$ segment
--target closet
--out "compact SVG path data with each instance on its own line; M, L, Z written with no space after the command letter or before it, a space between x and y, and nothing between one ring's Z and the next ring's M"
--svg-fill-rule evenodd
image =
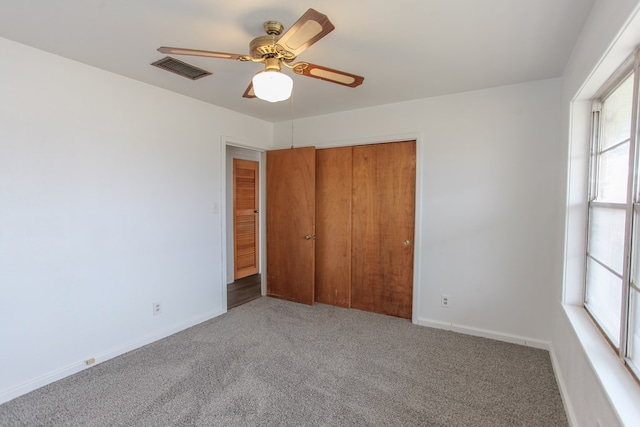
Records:
M413 282L413 251L415 204L415 141L398 142L314 150L311 146L301 149L279 150L267 153L267 291L269 295L310 304L315 301L345 307L349 307L411 319ZM291 172L305 163L305 192L300 195L291 181L301 177ZM278 240L273 244L289 246L270 253L270 240ZM306 219L299 218L300 203L306 206ZM305 150L306 161L295 160L303 153L295 150ZM304 283L294 275L303 275L302 270L305 276ZM270 185L271 167L274 181ZM315 173L313 178L309 170L313 167ZM315 159L311 166L311 156Z

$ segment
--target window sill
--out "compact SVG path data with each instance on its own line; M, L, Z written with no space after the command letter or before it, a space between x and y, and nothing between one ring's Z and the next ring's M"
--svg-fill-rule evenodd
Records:
M578 306L563 304L564 310L584 350L585 354L613 408L623 425L634 425L640 418L640 386L635 380L597 329L583 308Z

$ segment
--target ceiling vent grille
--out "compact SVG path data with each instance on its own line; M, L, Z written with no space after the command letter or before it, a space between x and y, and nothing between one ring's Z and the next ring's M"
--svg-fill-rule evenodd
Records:
M151 65L174 73L192 80L195 80L213 74L207 71L171 57L168 56L151 64Z

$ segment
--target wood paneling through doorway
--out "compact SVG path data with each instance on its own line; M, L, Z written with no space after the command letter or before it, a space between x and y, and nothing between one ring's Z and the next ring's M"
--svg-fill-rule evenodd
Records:
M259 164L255 161L233 159L233 181L234 257L234 280L257 274L259 270L259 184Z

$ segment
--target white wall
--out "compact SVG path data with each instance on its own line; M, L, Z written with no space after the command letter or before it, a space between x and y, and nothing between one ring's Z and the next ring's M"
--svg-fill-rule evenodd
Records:
M556 150L559 143L560 115L559 109L560 79L552 79L523 84L413 101L294 121L294 142L296 146L312 145L323 147L418 137L418 190L416 247L418 276L416 307L417 321L421 324L452 329L546 348L551 338L551 325L548 310L551 302L554 244L556 240L558 184L564 177L560 175ZM276 146L285 147L291 144L291 122L275 124L274 139ZM442 293L450 296L451 306L447 309L439 307Z
M228 137L259 149L290 146L290 123L270 124L1 39L2 65L0 69L0 374L0 402L84 368L83 360L96 356L98 362L221 313L224 309L222 216L225 212L224 181L224 142ZM567 285L566 302L580 301L579 278L570 262L579 256L583 211L584 145L585 124L579 119L588 108L583 100L635 43L620 33L640 3L636 0L597 0L562 78L407 102L295 121L295 145L338 146L416 137L418 141L417 314L420 323L541 346L551 341L554 365L571 421L576 425L617 425L637 414L614 402L578 330L590 327L571 307L562 307L563 277ZM449 310L438 307L441 293L452 297ZM162 301L162 315L151 315L152 302ZM563 186L568 175L572 189L568 194ZM633 390L625 403L639 401Z
M587 426L637 425L640 415L640 388L616 358L613 352L581 308L582 297L585 244L584 234L586 218L590 100L595 92L624 60L640 43L640 17L637 12L640 2L636 0L623 0L609 1L597 0L563 73L561 106L562 118L562 141L557 154L561 159L562 172L568 179L568 189L561 192L558 239L554 282L552 355L557 377L570 419L574 425Z
M1 65L0 70L0 342L0 403L84 367L83 361L94 356L98 362L224 312L227 302L223 300L222 223L225 202L223 184L224 154L223 137L230 136L264 148L270 147L273 125L18 44L0 38ZM152 302L162 302L162 315L152 316Z

